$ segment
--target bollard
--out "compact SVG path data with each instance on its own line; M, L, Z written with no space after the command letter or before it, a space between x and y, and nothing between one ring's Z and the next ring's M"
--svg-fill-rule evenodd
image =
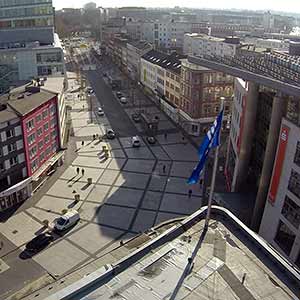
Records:
M74 199L77 203L77 201L80 201L80 194L76 194L74 195Z
M89 185L92 184L92 178L88 177L90 178L87 178L87 181Z

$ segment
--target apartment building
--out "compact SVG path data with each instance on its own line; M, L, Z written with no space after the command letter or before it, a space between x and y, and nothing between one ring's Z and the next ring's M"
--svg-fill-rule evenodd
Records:
M31 185L30 187L31 178L27 178L27 170L24 151L24 143L22 134L21 121L19 117L11 108L7 106L6 101L0 100L1 104L0 105L0 212L5 210L27 199L31 194Z
M233 77L220 72L214 71L193 63L187 59L181 59L181 104L180 108L182 112L182 121L185 125L187 132L194 135L199 135L202 130L206 130L207 124L212 122L220 111L221 97L225 98L224 105L224 121L229 117L233 93L234 79Z
M140 79L141 61L141 57L152 49L152 45L145 41L129 41L131 42L127 42L127 71L129 75L132 79L138 80Z
M240 45L240 39L235 37L219 38L204 34L192 33L185 33L184 36L183 53L188 55L201 56L201 57L206 56L231 57L235 55L237 49Z

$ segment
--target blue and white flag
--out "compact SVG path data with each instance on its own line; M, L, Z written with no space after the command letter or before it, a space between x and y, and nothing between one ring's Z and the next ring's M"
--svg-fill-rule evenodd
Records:
M219 145L220 141L219 138L220 134L220 130L222 126L223 113L223 109L221 111L211 127L207 133L204 139L199 147L198 152L200 160L196 167L194 169L189 179L188 180L188 184L193 184L197 183L200 177L201 171L202 171L209 153L210 149L215 147Z

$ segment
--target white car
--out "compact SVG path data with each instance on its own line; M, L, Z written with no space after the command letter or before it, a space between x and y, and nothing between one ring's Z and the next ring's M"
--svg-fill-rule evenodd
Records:
M132 136L132 142L131 140L132 144L132 147L140 147L140 144L141 146L140 140L138 136L134 136L133 138Z
M80 220L80 216L77 210L69 210L69 211L59 218L54 221L54 229L58 230L59 231L63 231L74 225Z
M97 112L98 116L104 116L104 112L102 108L100 107L99 106Z
M127 102L127 101L126 97L122 97L121 96L120 101L122 104L126 104Z

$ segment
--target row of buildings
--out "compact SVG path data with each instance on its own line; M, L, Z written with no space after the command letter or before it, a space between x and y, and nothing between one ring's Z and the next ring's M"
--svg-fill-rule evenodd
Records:
M54 9L51 1L0 1L0 213L25 200L31 196L33 190L41 184L49 172L54 169L63 162L67 114L64 97L67 86L67 81L64 58L64 52L58 36L54 31Z

